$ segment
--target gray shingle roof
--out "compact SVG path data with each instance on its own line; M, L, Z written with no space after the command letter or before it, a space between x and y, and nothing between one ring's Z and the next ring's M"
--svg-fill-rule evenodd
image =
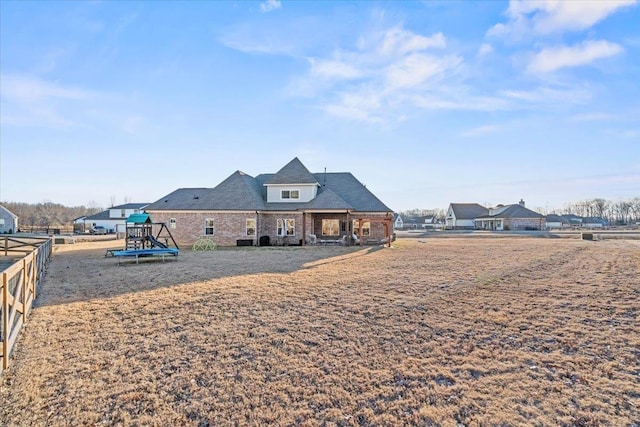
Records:
M353 207L339 196L335 192L329 188L324 188L315 198L305 205L305 208L310 209L332 209L341 210L352 209Z
M536 218L534 219L544 218L544 216L525 207L517 204L510 205L499 213L495 215L486 215L476 218L479 219L502 218L508 219L519 218Z
M364 212L392 212L389 208L383 203L350 173L324 173L310 174L301 162L296 158L275 174L261 174L254 178L244 173L237 171L213 189L199 188L185 188L179 189L148 206L147 211L162 210L265 210L290 211L310 209L324 209L331 210L340 209ZM307 203L266 203L266 184L281 184L279 183L296 184L321 184L314 199Z
M122 219L120 218L114 218L110 217L110 209L142 209L148 206L150 203L126 203L128 204L119 205L111 207L103 211L90 216L85 217L85 220L107 220Z
M474 219L488 214L489 210L485 207L476 203L451 203L450 205L454 213L456 219Z
M262 189L254 178L241 171L237 171L214 188L181 188L158 200L147 207L147 211L160 210L257 210L264 209L265 205L262 195Z
M292 160L275 174L272 175L263 183L268 184L313 184L318 182L315 178L297 157Z

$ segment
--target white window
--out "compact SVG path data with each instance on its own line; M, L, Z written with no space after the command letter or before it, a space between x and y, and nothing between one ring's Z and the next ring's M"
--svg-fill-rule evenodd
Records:
M337 219L323 219L322 222L322 235L325 236L338 236L339 234L339 220Z
M362 236L365 237L370 236L370 222L367 221L362 223ZM355 220L353 222L353 232L357 235L359 236L359 221Z
M170 218L169 221L170 227L171 229L175 229L176 227L176 219L174 218Z
M277 219L277 236L295 236L295 219Z
M249 236L255 236L256 234L256 220L254 219L246 219L246 235Z
M213 219L205 219L204 230L204 234L207 235L214 235L214 223Z
M282 190L281 193L281 198L284 199L299 199L299 191L297 190Z

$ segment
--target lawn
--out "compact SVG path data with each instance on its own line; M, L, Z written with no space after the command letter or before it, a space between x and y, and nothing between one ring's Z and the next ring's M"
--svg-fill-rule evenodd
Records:
M133 261L119 266L117 259L103 256L113 241L57 246L37 303L20 338L10 367L0 378L0 426L73 425L403 426L640 426L640 241L624 240L582 241L577 239L453 237L398 239L391 248L294 247L282 248L236 248L205 252L182 251L178 259Z

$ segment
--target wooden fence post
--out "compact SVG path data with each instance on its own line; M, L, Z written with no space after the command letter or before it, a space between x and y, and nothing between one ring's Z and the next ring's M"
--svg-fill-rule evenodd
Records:
M23 303L22 318L23 326L26 322L27 312L27 289L28 291L27 284L27 267L26 256L22 261L22 297Z
M2 315L3 333L2 346L3 350L2 355L2 370L7 369L9 361L8 362L9 356L9 350L8 346L9 338L9 318L8 295L8 291L7 274L2 272Z

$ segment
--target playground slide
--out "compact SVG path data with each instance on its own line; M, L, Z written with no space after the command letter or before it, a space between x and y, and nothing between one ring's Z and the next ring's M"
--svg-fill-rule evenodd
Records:
M162 243L159 241L154 237L150 235L151 236L147 236L148 240L151 242L152 246L162 248L168 248L168 246L166 244Z

